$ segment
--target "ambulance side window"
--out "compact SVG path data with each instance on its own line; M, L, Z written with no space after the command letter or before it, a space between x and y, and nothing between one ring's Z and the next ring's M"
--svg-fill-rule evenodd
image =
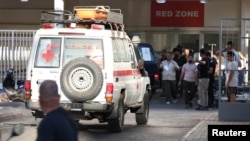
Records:
M112 38L113 50L114 62L122 62L122 57L121 50L118 39L114 38Z
M128 52L130 52L129 48L129 44L127 40L125 39L120 40L122 41L122 45L123 55L123 62L129 62L130 60L130 53Z
M135 66L137 66L136 62L136 58L133 50L133 45L131 44L129 44L130 56L131 56L130 60L131 58L131 67L134 68L138 68Z

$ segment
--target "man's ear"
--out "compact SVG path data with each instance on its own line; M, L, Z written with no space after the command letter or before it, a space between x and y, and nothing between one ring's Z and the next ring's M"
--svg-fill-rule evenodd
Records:
M39 95L39 99L38 100L39 104L41 104L43 100L42 101L42 97L43 96Z

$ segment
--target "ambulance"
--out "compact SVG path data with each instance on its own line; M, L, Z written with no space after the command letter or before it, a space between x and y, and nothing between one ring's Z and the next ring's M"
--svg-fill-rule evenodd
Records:
M25 85L26 108L31 110L35 119L40 119L44 117L39 104L39 89L40 85L43 81L48 79L56 81L59 87L60 101L61 106L66 109L74 115L76 121L98 119L99 123L107 122L109 130L113 132L121 132L124 127L124 116L127 111L135 114L135 119L138 125L142 125L147 124L149 112L149 96L151 91L150 80L143 66L143 60L138 56L133 44L124 29L123 19L123 15L119 9L112 9L108 6L75 6L73 12L69 11L47 10L41 11L41 27L36 33L33 40L33 44L28 61Z

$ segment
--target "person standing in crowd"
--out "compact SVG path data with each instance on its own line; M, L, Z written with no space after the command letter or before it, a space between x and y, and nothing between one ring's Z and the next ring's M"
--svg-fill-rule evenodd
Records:
M234 55L235 55L233 51L228 51L227 54L227 60L228 62L226 68L228 72L227 73L225 87L226 85L226 90L228 98L228 101L231 102L236 102L236 94L238 83L238 62L234 60Z
M197 67L195 63L194 64L193 56L189 56L188 58L188 62L183 65L181 73L178 84L180 87L182 82L183 84L182 83L183 89L183 93L184 95L186 108L191 108L193 107L193 103L192 101L194 97L195 91L196 93L197 77ZM182 80L184 81L181 81Z
M177 83L176 83L177 85L176 86L177 92L180 97L182 97L183 93L183 91L182 84L180 87L178 84L180 80L179 80L182 68L182 67L187 61L187 60L182 54L182 48L179 44L177 47L173 49L174 55L174 56L173 60L179 65L180 69L176 71L176 79Z
M196 61L198 64L197 68L198 68L199 81L198 82L198 96L200 101L200 105L195 109L197 110L208 110L207 105L208 107L208 93L209 77L208 71L209 67L209 61L207 57L206 56L206 51L203 47L199 52L200 54L201 60L196 60Z
M232 51L234 54L234 58L233 58L236 62L237 60L238 66L239 67L241 67L242 66L239 54L238 53L233 47L233 42L232 41L228 41L225 48L221 51L218 51L216 52L217 56L221 53L221 55L223 55L225 61L223 62L225 62L225 66L227 66L227 53L228 51Z
M163 89L165 89L166 100L166 104L170 104L171 100L174 104L175 103L177 102L177 98L176 81L176 71L179 70L179 66L178 65L172 58L172 53L168 52L166 54L166 60L162 61L160 65L160 67L162 70L162 85Z
M188 58L190 54L190 50L187 48L184 49L184 54L183 54L186 59L188 59Z
M211 54L212 53L208 52L207 51L206 56L209 60L209 69L208 71L209 75L209 79L208 94L208 108L214 108L214 80L215 80L214 76L217 62L215 58L212 58Z
M238 52L240 59L241 63L241 67L238 67L239 76L238 85L241 86L245 84L245 77L244 77L246 70L246 59L242 52L240 51Z
M58 87L55 81L51 80L44 80L40 86L39 91L40 95L39 96L39 101L41 108L45 115L44 119L43 119L39 125L38 130L38 135L36 141L77 141L78 139L78 128L76 123L72 115L60 106L59 102L60 98L60 96L58 93Z
M162 86L162 68L160 68L160 65L162 61L166 60L166 54L167 52L164 48L161 52L161 57L158 61L159 75L160 87L162 88L162 92L161 96L164 97L165 97L166 90L165 92L164 86L163 88Z

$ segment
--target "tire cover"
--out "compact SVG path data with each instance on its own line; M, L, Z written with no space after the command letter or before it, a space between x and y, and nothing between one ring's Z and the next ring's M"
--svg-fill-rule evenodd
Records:
M60 79L61 88L66 97L75 102L80 102L93 99L99 94L103 86L103 76L102 72L100 68L96 63L89 59L85 58L79 58L69 61L63 68L61 74L61 81Z

